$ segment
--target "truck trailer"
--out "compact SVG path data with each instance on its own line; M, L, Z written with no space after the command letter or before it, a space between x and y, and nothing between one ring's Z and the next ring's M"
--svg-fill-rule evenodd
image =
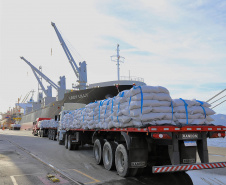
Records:
M207 138L216 138L225 137L226 126L186 126L180 127L168 125L163 126L149 126L145 128L118 128L93 130L75 129L68 129L58 130L57 137L59 144L64 144L66 149L71 150L78 150L80 145L81 146L86 144L93 145L93 154L97 165L103 164L106 170L111 170L116 168L118 174L122 177L140 175L145 167L151 167L153 173L179 172L183 171L207 169L226 167L226 162L209 163L207 143ZM197 151L199 156L201 163L197 163L197 159L196 155Z
M226 162L221 162L209 163L207 143L207 138L218 138L225 137L226 126L216 126L210 122L214 120L210 116L215 114L208 103L196 100L172 99L169 94L169 92L166 88L159 86L134 86L133 88L121 92L115 97L102 100L91 103L82 108L74 110L62 110L59 116L54 117L60 123L57 129L57 133L53 130L48 132L49 138L54 139L53 133L57 135L58 142L62 145L64 144L66 149L73 150L78 150L80 146L87 145L93 145L93 154L97 165L103 164L106 170L116 169L117 173L123 177L130 176L134 176L142 174L144 169L151 169L152 173L182 172L190 170L196 170L218 168L226 167ZM199 157L200 161L198 164L197 153Z

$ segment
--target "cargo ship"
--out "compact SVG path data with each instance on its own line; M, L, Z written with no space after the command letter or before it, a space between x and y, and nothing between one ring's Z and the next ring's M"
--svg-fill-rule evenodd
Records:
M21 130L27 130L31 129L35 120L40 117L43 118L50 118L54 119L57 114L58 116L61 110L72 110L77 108L81 108L90 103L93 102L116 96L120 92L124 90L129 89L134 85L145 85L143 78L136 78L132 77L124 78L120 77L120 73L119 64L124 58L119 55L119 45L117 45L117 55L112 56L112 61L118 62L117 63L118 79L115 81L111 81L98 83L87 85L87 76L86 63L85 61L81 62L77 65L64 40L54 22L51 23L56 33L60 43L77 78L78 85L76 86L76 90L66 90L66 86L65 77L60 77L60 81L56 84L52 81L45 75L42 73L41 68L38 69L23 57L20 58L25 61L31 68L39 84L38 91L38 98L37 102L31 101L28 103L20 104L16 104L24 109L24 113L21 117L19 124L21 124ZM42 79L47 80L45 81L51 85L45 89L42 83ZM52 87L57 90L57 97L52 97ZM43 92L46 95L43 99Z
M30 130L32 127L34 121L39 117L50 118L54 119L56 114L57 115L58 115L62 109L67 110L69 110L79 108L82 106L96 101L105 99L109 97L113 97L115 96L120 92L124 90L132 88L133 84L140 85L145 85L145 83L141 81L131 80L122 80L118 81L112 81L94 84L90 85L89 89L75 91L71 92L65 93L63 100L53 102L37 110L32 111L21 116L21 120L20 120L19 124L21 124L21 130Z

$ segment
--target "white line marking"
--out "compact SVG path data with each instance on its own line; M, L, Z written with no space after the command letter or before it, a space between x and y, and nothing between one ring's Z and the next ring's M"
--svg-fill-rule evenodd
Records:
M4 137L7 141L16 146L20 149L22 150L36 159L40 161L44 164L48 166L49 166L56 171L70 180L78 185L81 185L81 183L75 180L68 175L70 174L65 174L62 170L58 169L52 165L46 162L37 156L27 150L21 146L15 143ZM17 183L13 185L18 185ZM16 179L12 176L14 179L14 180Z
M14 177L15 176L10 176L11 179L13 183L13 185L18 185Z
M54 168L54 166L50 164L47 164L51 167Z

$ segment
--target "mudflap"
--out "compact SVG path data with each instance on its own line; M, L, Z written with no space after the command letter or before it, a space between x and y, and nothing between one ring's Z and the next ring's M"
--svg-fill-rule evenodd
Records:
M148 156L148 145L146 139L141 137L131 137L130 141L129 152L129 168L143 168L147 166Z

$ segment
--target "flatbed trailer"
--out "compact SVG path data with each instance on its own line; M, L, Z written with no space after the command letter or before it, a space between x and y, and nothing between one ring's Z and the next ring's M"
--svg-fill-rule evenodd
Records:
M153 173L180 172L182 171L219 168L226 167L226 162L209 163L207 143L207 138L214 138L225 137L226 126L201 125L197 126L190 125L180 127L176 126L163 125L161 126L150 126L143 128L119 128L91 130L77 129L65 129L57 131L57 139L60 144L64 144L67 149L72 150L78 150L80 146L87 144L93 145L93 152L95 160L97 164L104 164L104 167L108 170L116 169L118 174L123 177L128 176L133 176L141 174L144 168L149 167ZM196 153L198 153L201 162L197 163Z

